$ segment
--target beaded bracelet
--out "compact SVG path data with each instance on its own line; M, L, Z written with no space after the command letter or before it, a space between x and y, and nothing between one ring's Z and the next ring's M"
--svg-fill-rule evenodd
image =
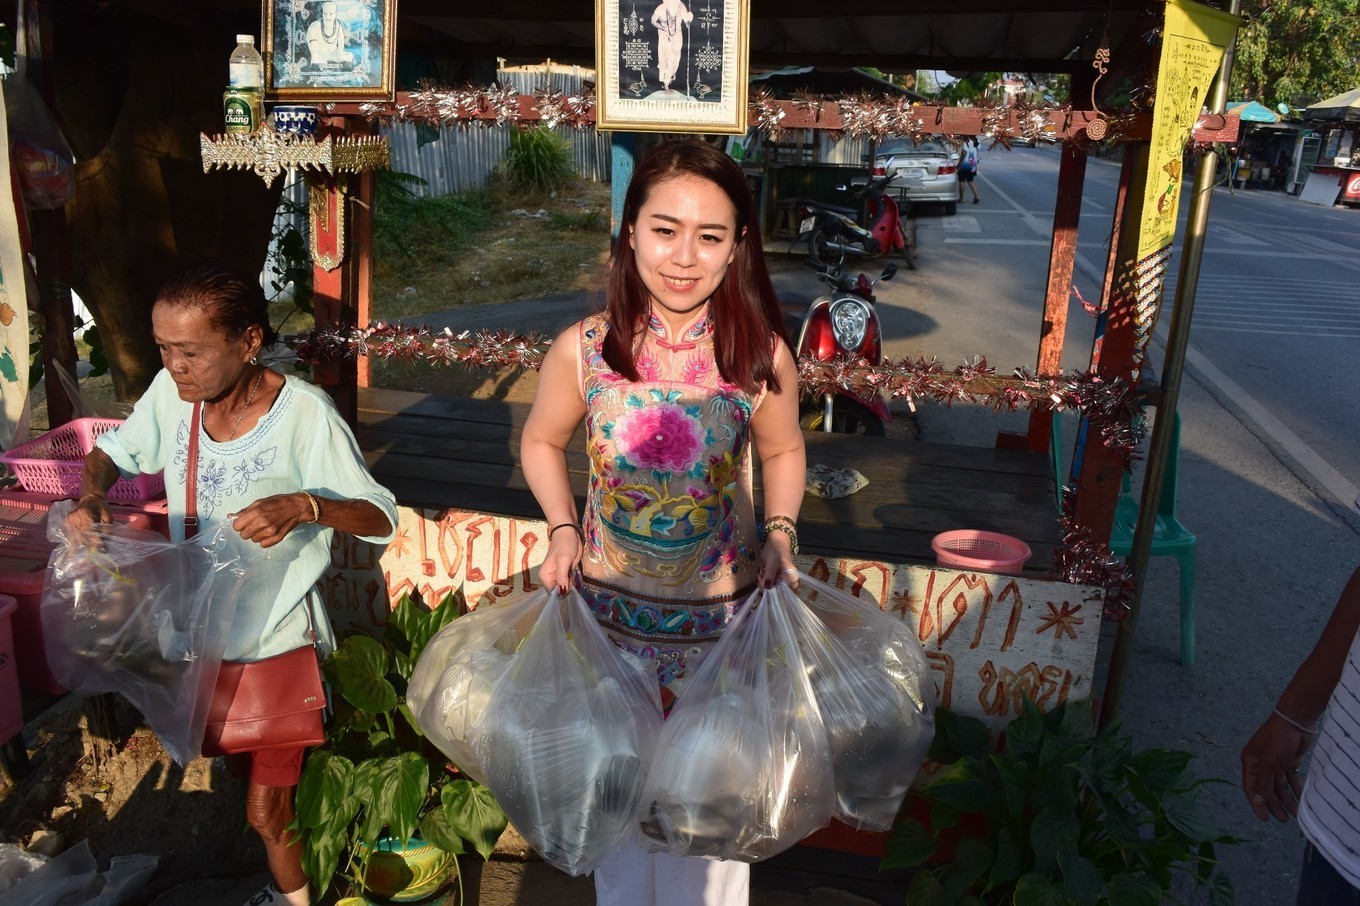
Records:
M1306 734L1315 734L1319 731L1316 723L1311 727L1306 726L1285 714L1276 705L1272 709L1273 713L1288 724Z
M573 523L562 523L550 528L549 533L549 539L559 529L564 527L571 528L578 536L583 549L585 546L585 537L584 532L580 525Z
M787 516L775 515L767 518L763 525L764 535L767 539L769 534L776 531L785 533L790 541L790 550L791 554L797 554L799 550L798 534L793 520Z
M310 505L312 511L313 517L309 522L314 523L319 522L320 516L320 507L316 498L310 493L304 490L302 492L307 501Z

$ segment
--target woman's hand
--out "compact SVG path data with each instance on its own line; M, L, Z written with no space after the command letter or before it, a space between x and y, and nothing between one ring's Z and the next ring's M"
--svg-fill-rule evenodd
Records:
M570 526L551 533L549 551L540 567L539 580L544 588L556 588L562 595L567 592L571 584L573 570L579 565L583 552L581 536Z
M795 591L799 587L799 582L796 569L792 561L791 544L787 534L782 531L769 531L766 536L757 573L757 579L762 588L771 588L777 582L783 582Z
M89 534L94 525L111 522L111 515L107 502L107 492L119 479L119 471L111 458L100 448L94 447L82 462L81 493L74 508L66 517L65 526L72 539L86 544L92 539Z
M298 524L313 521L313 510L305 495L300 492L270 496L256 501L229 517L232 521L232 526L243 539L255 542L265 549L280 543Z
M1305 732L1273 713L1246 744L1241 753L1242 788L1256 817L1266 822L1272 816L1283 823L1296 814L1303 787L1300 765L1316 738L1316 732Z
M111 515L105 495L95 492L82 495L65 520L65 527L69 536L73 539L85 539L94 525L111 522Z

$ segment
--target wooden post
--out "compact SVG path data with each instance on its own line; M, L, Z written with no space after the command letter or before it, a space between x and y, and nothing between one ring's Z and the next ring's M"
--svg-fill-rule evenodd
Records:
M68 249L65 213L63 209L31 211L32 240L39 302L43 319L43 351L44 383L48 404L48 426L56 427L70 421L75 415L73 403L57 376L56 369L63 368L75 379L77 358L74 340L74 310L69 282ZM30 41L36 35L40 45L36 48L19 49L28 59L28 76L40 91L49 108L55 109L55 81L44 61L53 59L51 12L47 5L36 5L37 27L28 31Z
M354 294L357 324L366 325L372 320L373 233L376 174L372 171L364 171L352 179L352 187L355 193L354 202L350 205L351 221L348 229L351 237L350 246L355 272ZM358 387L372 387L372 361L368 355L356 357L356 381Z
M63 369L74 379L76 375L77 354L74 339L74 311L67 262L66 220L63 209L32 211L30 217L33 228L33 248L36 260L36 278L43 325L42 345L43 349L44 384L48 405L48 427L53 428L69 422L75 415L75 408L57 374L57 369Z
M1117 214L1099 326L1091 357L1092 366L1101 377L1135 383L1135 356L1138 351L1133 299L1127 280L1137 256L1138 226L1141 222L1149 145L1142 142L1124 144L1125 158L1121 173L1120 202ZM1098 541L1108 544L1125 464L1122 455L1107 448L1094 432L1085 429L1082 433L1075 516L1077 523L1089 527Z
M364 284L363 297L367 298L371 264L355 253L357 248L371 248L371 213L348 203L347 190L351 184L358 184L362 196L362 179L353 176L326 174L309 174L309 217L313 263L314 314L317 330L334 329L347 331L359 323L360 282ZM346 423L355 424L357 417L358 368L356 359L347 357L338 361L319 364L313 368L315 382L330 394ZM346 133L345 117L332 117L325 120L320 134L340 137ZM355 229L364 229L370 234L356 241ZM352 209L363 211L357 216Z
M1039 374L1053 374L1061 371L1063 346L1077 250L1078 230L1087 157L1085 148L1067 141L1062 146L1051 244L1049 273L1036 367ZM1028 445L1031 450L1046 451L1049 445L1049 435L1054 414L1051 410L1036 410L1029 416Z

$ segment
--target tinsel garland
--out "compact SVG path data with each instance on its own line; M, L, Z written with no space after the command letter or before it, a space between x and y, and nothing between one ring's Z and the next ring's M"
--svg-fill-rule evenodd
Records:
M1058 375L1035 375L1026 367L1015 368L1010 377L1002 377L981 356L948 369L935 358L906 358L874 365L861 360L819 361L804 357L798 361L801 392L814 395L843 390L867 393L879 392L893 399L930 400L950 406L957 402L985 405L996 412L1023 410L1080 411L1106 447L1122 455L1127 469L1144 435L1142 404L1126 381L1106 379L1092 372L1068 372ZM300 363L315 364L360 355L383 360L480 369L539 368L552 340L541 334L520 335L505 331L441 331L380 322L346 332L330 329L301 333L291 341ZM1105 588L1105 617L1118 620L1131 606L1134 585L1127 566L1072 517L1073 488L1064 488L1063 545L1054 552L1053 579Z
M414 327L378 322L366 328L355 328L346 332L330 329L305 332L296 336L292 342L299 361L307 365L340 360L359 355L381 360L449 366L459 365L469 369L489 369L509 367L538 369L551 342L551 338L535 333L520 335L502 331L463 331L457 334L447 328L437 332L425 327Z
M1078 524L1074 517L1075 489L1069 485L1063 488L1061 521L1063 544L1054 550L1053 565L1049 578L1065 582L1099 587L1105 589L1104 606L1104 618L1118 622L1131 610L1135 589L1132 571L1125 559L1114 554L1108 545L1096 540L1094 531L1090 527Z
M926 400L950 406L956 403L981 404L997 412L1028 410L1077 411L1086 417L1105 447L1122 455L1125 465L1131 464L1144 434L1141 401L1129 383L1090 372L1067 372L1057 375L1038 375L1022 365L1007 376L999 376L982 356L949 369L936 358L906 358L871 364L863 360L841 359L824 361L803 357L798 361L801 392L814 396L843 390L867 396L879 392L889 399ZM301 333L293 343L300 362L312 364L361 355L380 360L482 369L511 367L537 369L552 340L540 334L519 335L505 331L440 331L381 322L344 332L332 329Z
M843 136L883 138L907 136L918 142L935 133L953 139L954 133L941 125L941 107L921 107L902 95L876 96L866 93L834 97L798 91L789 101L776 98L767 88L753 91L748 98L748 125L775 141L791 126L787 122L790 106L837 140ZM359 105L360 114L375 122L411 122L424 125L468 127L517 126L531 119L517 90L496 85L447 88L425 82L402 103L366 103ZM1018 140L1056 140L1064 137L1073 115L1070 106L1039 108L1022 103L977 108L982 126L975 132L994 147L1010 147ZM566 127L582 130L594 127L595 98L592 88L571 95L556 89L542 86L533 93L532 111L538 124L551 128ZM820 125L831 110L838 112L841 126L830 130ZM1118 141L1123 120L1111 118L1110 140Z
M429 83L421 83L419 89L409 94L407 104L367 103L360 105L360 113L369 119L386 123L409 122L430 126L485 127L518 125L523 119L520 96L516 89L493 84L485 87L469 86L453 89L439 87ZM593 89L570 95L551 87L541 87L534 92L533 110L540 125L551 128L564 126L579 130L593 128L595 104Z

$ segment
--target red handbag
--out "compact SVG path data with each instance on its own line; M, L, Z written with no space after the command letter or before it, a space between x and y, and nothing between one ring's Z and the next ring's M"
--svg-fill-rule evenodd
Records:
M324 742L323 712L326 702L314 646L304 646L274 657L254 662L222 662L209 709L201 752L205 756L233 754L267 748L316 746Z
M326 705L315 642L274 657L252 662L225 661L221 664L209 707L201 753L210 757L270 748L315 746L324 742L323 712ZM197 532L196 485L201 406L195 407L191 421L187 468L185 531L186 539Z

